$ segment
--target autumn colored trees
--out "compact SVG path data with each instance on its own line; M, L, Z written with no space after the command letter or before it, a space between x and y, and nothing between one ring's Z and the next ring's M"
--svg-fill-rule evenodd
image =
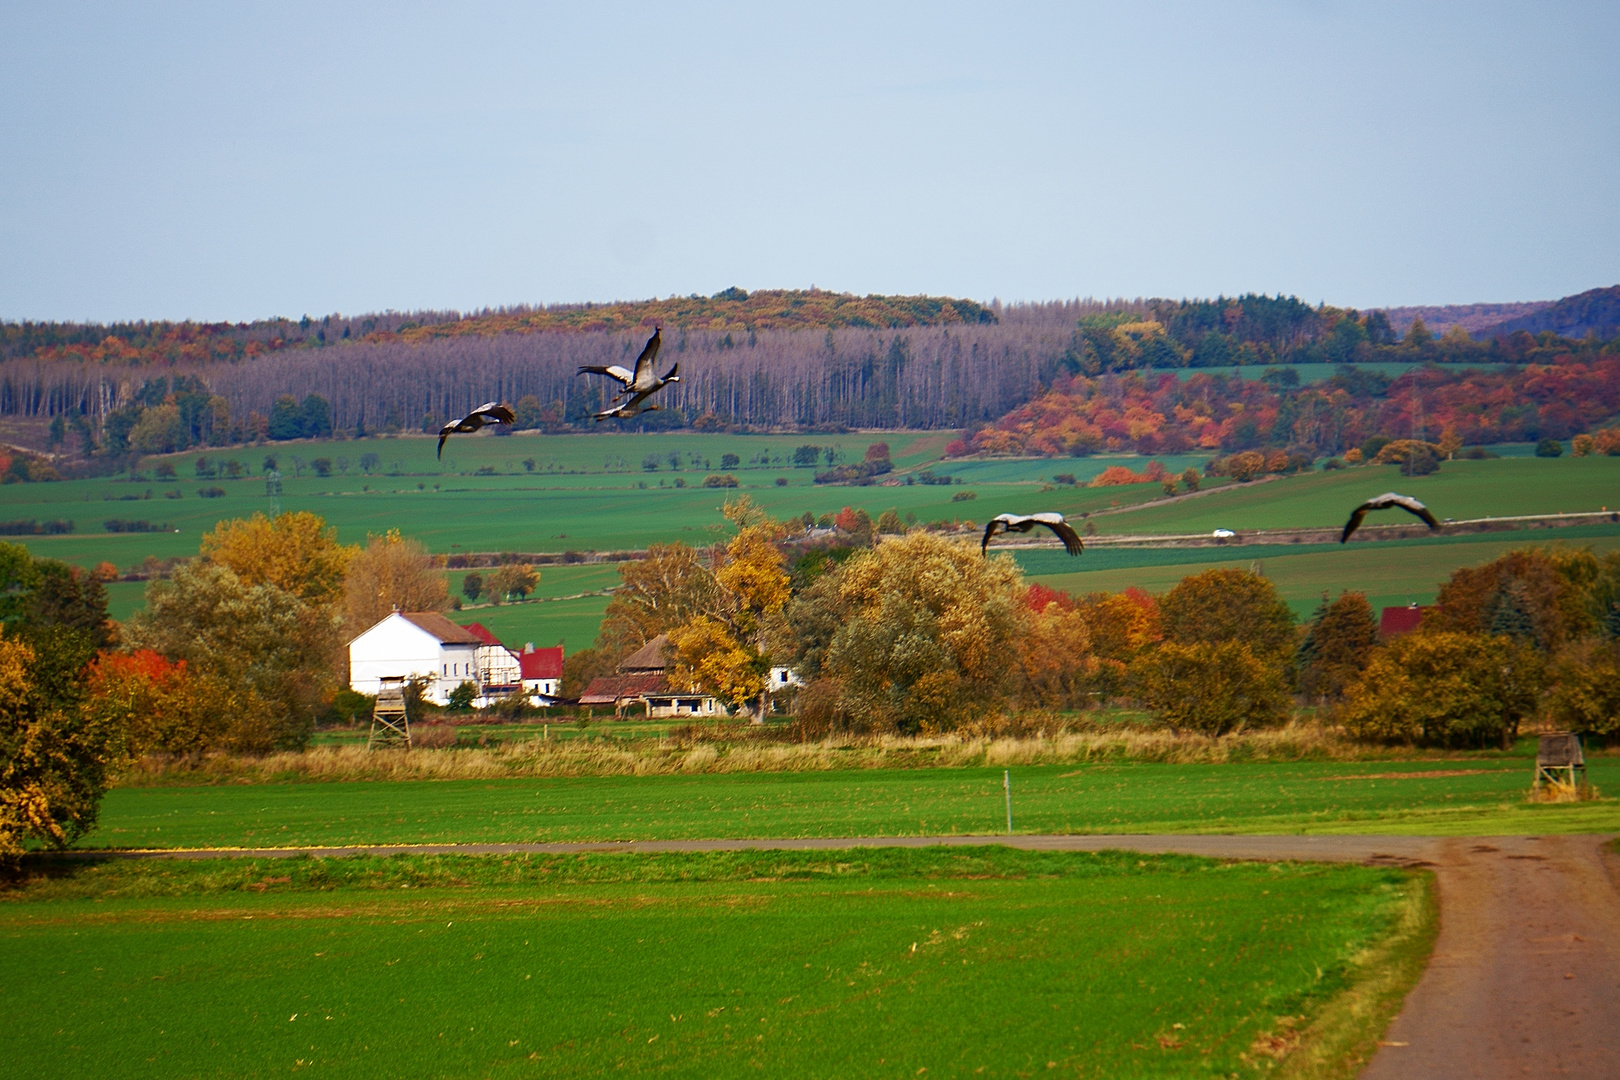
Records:
M35 559L21 546L0 543L0 863L15 859L30 841L59 848L94 826L110 771L121 755L121 731L84 707L86 676L100 650L111 644L114 635L101 582L93 575L54 560Z
M1620 730L1620 697L1615 693L1616 640L1620 619L1620 552L1599 558L1590 551L1555 547L1516 550L1480 567L1458 569L1441 588L1435 610L1425 617L1419 631L1378 647L1361 676L1344 691L1343 723L1354 736L1384 741L1446 745L1510 745L1524 721L1538 716L1561 728L1609 737Z
M1620 351L1606 350L1547 357L1546 362L1498 371L1427 369L1396 381L1348 367L1329 381L1306 386L1198 373L1184 379L1169 371L1057 378L1048 392L950 444L947 454L1079 455L1106 450L1132 450L1149 455L1202 449L1233 454L1270 448L1306 453L1306 457L1344 453L1357 446L1367 458L1378 452L1362 446L1372 435L1402 442L1381 461L1416 462L1416 472L1429 471L1467 445L1543 438L1562 439L1585 432L1594 433L1581 451L1603 453L1620 447L1620 436L1605 440L1595 429L1620 409ZM1232 476L1243 479L1263 471L1282 471L1260 463L1242 464L1234 456Z

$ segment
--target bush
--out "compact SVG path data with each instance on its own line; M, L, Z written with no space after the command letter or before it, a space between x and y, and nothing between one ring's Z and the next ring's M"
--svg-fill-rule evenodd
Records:
M1147 652L1131 666L1131 683L1138 698L1174 731L1193 731L1216 737L1250 726L1270 726L1287 718L1290 700L1281 665L1256 657L1245 643L1230 641L1182 645L1167 641Z
M225 489L217 486L212 486L204 488L198 489L198 497L210 499L222 497L226 495Z
M317 476L325 478L331 475L332 467L332 463L331 459L324 457L319 457L311 461L311 467Z
M735 488L739 486L739 481L733 474L711 474L704 479L703 488Z
M20 519L12 521L0 522L0 535L56 535L72 533L74 529L74 522L70 520L57 519L41 523L34 519Z
M1543 458L1554 458L1562 456L1564 449L1562 443L1558 440L1550 438L1540 440L1535 448L1535 456Z
M1158 608L1165 639L1182 645L1236 642L1246 644L1255 656L1281 662L1293 656L1296 639L1295 620L1291 610L1268 579L1249 571L1230 569L1214 569L1186 577L1162 597Z
M789 481L787 477L777 477L775 480L775 485L779 487L784 487L788 485Z
M962 502L975 500L977 497L976 491L964 491L953 494L951 498L951 502Z
M1544 671L1534 651L1501 637L1465 633L1421 631L1395 639L1375 652L1361 679L1351 688L1341 717L1348 734L1362 740L1448 747L1510 745L1522 719L1534 713Z
M470 711L478 694L478 686L470 680L464 680L453 689L448 696L447 708L453 711Z
M1548 717L1561 729L1598 735L1609 738L1620 732L1620 645L1615 642L1588 640L1573 645L1560 654L1551 671L1552 688L1547 700Z
M173 531L167 523L155 524L143 519L121 519L113 518L103 522L104 531L115 533L148 533Z
M740 456L734 453L724 453L721 459L721 469L726 470L734 469L740 466Z

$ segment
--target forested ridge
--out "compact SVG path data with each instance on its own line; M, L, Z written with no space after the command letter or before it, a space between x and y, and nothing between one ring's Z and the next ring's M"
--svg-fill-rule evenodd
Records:
M1011 414L1056 392L1089 400L1092 383L1131 372L1265 365L1273 397L1298 398L1287 377L1293 364L1404 361L1438 365L1454 383L1468 365L1555 365L1612 355L1615 344L1551 332L1471 335L1458 324L1436 337L1417 319L1399 334L1386 315L1255 294L1206 300L1146 299L987 306L957 299L729 289L710 297L494 311L465 316L452 312L266 321L250 324L143 323L114 326L10 323L0 329L0 414L51 420L53 446L99 458L273 439L431 429L489 399L514 403L522 428L591 430L607 381L577 375L579 366L631 362L655 324L665 327L661 368L680 363L681 380L661 394L662 411L637 418L640 427L761 430L863 428L1010 430L1025 421ZM1470 431L1535 438L1586 422L1600 393L1560 420L1559 402L1522 400L1523 382L1492 385L1494 420L1463 423ZM1230 450L1251 442L1250 426L1272 440L1277 426L1253 412L1230 425L1153 424L1151 432L1084 434L1066 452L1119 445L1147 448L1144 433ZM1346 431L1399 411L1367 404L1388 390L1366 371L1338 388L1359 417ZM1043 453L1029 439L977 436L968 444L983 450ZM1535 313L1607 312L1607 306L1584 294ZM1163 396L1157 376L1146 375L1144 392ZM1242 387L1218 391L1245 409Z

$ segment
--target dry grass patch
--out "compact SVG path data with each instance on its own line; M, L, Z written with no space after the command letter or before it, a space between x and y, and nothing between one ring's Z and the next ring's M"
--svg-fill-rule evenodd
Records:
M1084 764L1108 761L1183 764L1263 761L1354 760L1395 755L1346 740L1338 730L1310 722L1216 737L1131 727L1061 728L1030 734L976 734L835 736L812 742L767 741L756 736L728 737L728 732L632 740L593 738L516 740L484 747L421 747L411 750L370 751L359 745L322 746L255 757L221 754L175 759L149 755L134 764L119 779L125 787L169 784L292 781L472 779L830 771L852 769L1001 767L1043 764Z

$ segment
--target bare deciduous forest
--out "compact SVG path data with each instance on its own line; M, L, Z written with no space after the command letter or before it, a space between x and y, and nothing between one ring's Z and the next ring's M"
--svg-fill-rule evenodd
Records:
M881 329L725 330L667 329L659 368L680 364L681 381L662 395L663 408L697 419L709 414L719 423L747 426L953 428L1001 416L1049 386L1073 343L1077 320L1088 314L1128 308L1132 304L1074 301L1000 308L999 321ZM67 413L101 417L132 399L148 378L193 374L229 403L231 417L267 416L278 397L318 394L330 402L334 429L417 427L428 417L441 422L490 399L517 401L531 394L545 406L559 403L559 419L575 423L601 403L605 380L575 374L581 364L632 363L648 335L640 329L628 332L540 332L448 337L421 341L357 341L314 348L291 348L225 362L132 366L33 356L8 360L0 374L0 412L33 416Z

